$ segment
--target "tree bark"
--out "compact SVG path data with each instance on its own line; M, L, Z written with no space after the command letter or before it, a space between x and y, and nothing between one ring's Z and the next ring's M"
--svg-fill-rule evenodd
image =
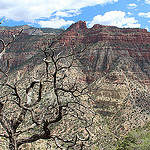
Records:
M18 150L18 149L15 139L12 137L10 137L9 140L9 150Z

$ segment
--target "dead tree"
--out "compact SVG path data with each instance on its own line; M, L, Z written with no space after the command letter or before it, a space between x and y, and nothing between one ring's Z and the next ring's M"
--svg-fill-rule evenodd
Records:
M8 149L12 150L16 150L20 148L22 144L31 143L41 139L47 139L53 141L58 149L68 149L73 147L78 146L79 149L83 149L84 143L82 142L90 140L90 133L89 128L92 124L94 117L94 112L90 108L90 104L85 101L89 98L87 97L88 92L86 83L81 83L78 79L82 74L78 68L79 63L76 59L77 56L87 48L84 47L83 49L74 51L74 48L72 48L66 52L63 52L61 48L58 44L61 37L61 35L52 41L48 43L48 45L43 48L44 56L43 60L43 64L38 66L25 77L19 79L14 82L12 79L17 77L14 77L1 70L0 71L3 76L6 80L1 79L0 108L0 116L1 130L0 137L2 137L8 141ZM13 36L13 40L7 44L1 39L3 45L3 49L0 55L4 55L4 54L8 45L15 41L15 36Z

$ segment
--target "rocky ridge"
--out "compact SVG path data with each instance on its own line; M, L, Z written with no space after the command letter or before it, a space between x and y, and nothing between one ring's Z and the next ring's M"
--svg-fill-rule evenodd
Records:
M95 139L99 141L104 140L102 141L109 140L103 137L103 131L105 130L105 124L103 127L101 120L106 121L110 131L116 136L118 137L126 135L129 131L139 126L143 126L145 122L150 121L149 114L149 99L150 71L150 32L144 29L117 28L117 27L99 25L95 25L91 28L87 28L86 22L79 21L68 28L65 32L61 34L61 37L58 42L62 44L64 49L68 48L72 45L77 45L75 51L79 50L81 45L86 45L87 47L83 54L77 58L81 65L80 71L82 71L86 75L79 77L81 81L85 81L89 84L94 87L94 90L90 93L95 101L93 102L93 106L98 115L99 120L96 120L94 133ZM37 29L34 33L32 29L26 29L29 31L21 34L7 51L7 53L1 61L6 65L8 59L12 70L16 69L18 67L18 76L22 76L36 66L41 63L41 51L38 50L44 43L46 39L51 40L54 34L40 34L42 30ZM18 33L18 30L5 30L0 32L0 36L2 37L6 36L6 40L9 41L12 35ZM104 129L104 130L99 130L99 125ZM96 135L100 134L100 136Z
M88 82L92 82L91 75L93 78L93 74L101 74L101 72L108 72L114 69L117 65L121 65L124 70L130 67L130 71L141 79L144 84L149 84L150 70L149 66L150 62L150 33L145 29L141 29L137 28L133 29L129 28L118 28L113 26L95 25L91 28L87 28L86 22L80 21L70 26L61 36L60 41L65 46L63 47L67 47L73 43L88 45L87 50L80 61L83 65L83 69L87 75ZM16 66L17 61L18 67L23 62L28 60L39 52L37 49L39 47L44 43L45 39L50 40L53 35L55 30L52 32L48 32L42 29L34 28L27 26L15 28L14 29L8 28L1 28L0 32L0 36L8 41L10 40L12 35L18 33L20 28L25 28L21 36L12 44L8 51L10 56L20 55L11 59L12 66Z
M133 29L129 28L119 28L111 26L95 25L91 28L90 29L86 27L86 23L81 21L79 21L68 28L61 38L61 42L66 44L67 45L71 44L72 42L77 41L80 43L85 44L90 44L89 49L85 52L83 57L81 61L83 65L87 67L83 69L85 70L86 74L90 75L86 77L90 79L91 81L90 76L94 77L93 76L93 72L95 74L100 74L100 72L108 72L114 69L120 63L122 64L122 68L127 71L127 68L130 68L130 71L137 75L142 81L143 83L148 84L149 84L150 70L149 66L150 62L150 33L145 29L141 29L137 28Z

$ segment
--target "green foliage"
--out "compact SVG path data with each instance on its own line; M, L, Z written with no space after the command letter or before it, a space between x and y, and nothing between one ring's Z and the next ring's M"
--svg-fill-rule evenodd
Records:
M129 150L130 145L135 144L136 144L136 139L132 137L129 136L130 137L126 136L128 137L125 137L124 141L119 144L120 145L119 148L115 149L118 150Z
M139 128L132 131L125 137L123 141L118 141L118 148L115 150L149 150L150 144L150 123L147 123L143 128Z

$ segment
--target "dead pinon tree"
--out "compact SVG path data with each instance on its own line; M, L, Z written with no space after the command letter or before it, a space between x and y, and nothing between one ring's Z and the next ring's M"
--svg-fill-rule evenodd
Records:
M0 105L0 137L3 138L3 142L8 142L8 149L13 150L21 149L23 145L27 143L31 143L41 139L47 140L49 146L55 145L55 149L70 149L68 148L77 149L81 149L85 146L84 142L88 141L90 138L90 133L89 128L92 124L94 117L94 113L91 111L89 102L87 102L88 96L87 97L88 91L86 83L79 80L83 74L78 68L79 63L76 58L78 56L86 49L85 47L80 50L75 50L76 48L73 43L67 52L63 51L64 42L62 45L59 41L62 35L60 35L49 42L43 46L42 50L44 53L43 63L41 65L37 65L33 70L23 77L13 77L13 75L8 72L3 71L3 68L0 69L1 80ZM3 44L3 49L0 56L4 55L8 45L15 41L15 36L14 34L12 41L7 44L1 38L0 42Z

